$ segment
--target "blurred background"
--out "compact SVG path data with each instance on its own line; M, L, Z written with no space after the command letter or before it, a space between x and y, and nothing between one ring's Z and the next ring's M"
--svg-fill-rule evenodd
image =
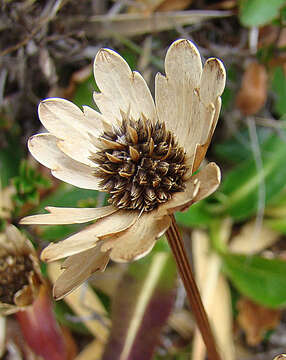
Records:
M79 229L81 225L19 227L19 219L26 215L43 212L44 206L93 207L105 204L105 196L94 191L79 189L63 183L52 177L49 171L31 158L27 150L27 138L41 130L36 108L42 99L56 96L71 100L79 106L88 105L96 109L91 93L98 89L92 73L93 59L100 48L107 47L119 52L133 69L140 71L154 95L154 77L157 72L164 72L164 59L168 46L179 37L195 41L204 61L213 56L221 59L227 70L227 81L220 118L206 160L216 162L222 169L223 179L219 190L209 198L193 206L187 212L176 215L205 305L210 317L223 360L270 360L286 351L286 131L286 0L85 0L0 0L0 311L0 353L2 359L89 360L206 359L205 350L195 325L182 284L177 277L175 265L164 237L159 240L151 254L139 261L131 264L110 264L105 272L92 276L88 282L61 301L52 302L51 287L59 273L59 264L37 264L33 271L40 280L31 306L8 309L17 314L7 316L7 300L1 295L8 256L1 248L12 236L21 236L35 248L35 258L49 242L60 240ZM5 231L11 224L17 227L7 235Z

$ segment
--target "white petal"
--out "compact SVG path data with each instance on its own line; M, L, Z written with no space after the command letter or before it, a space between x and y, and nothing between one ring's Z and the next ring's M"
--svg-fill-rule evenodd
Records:
M34 136L29 139L28 146L31 153L38 162L52 170L52 174L57 178L78 187L82 188L95 190L99 189L98 180L93 174L94 169L91 167L76 161L64 154L57 146L57 138L51 134L46 133L40 134Z
M111 259L118 262L125 262L141 258L151 251L157 239L164 234L170 225L171 220L169 216L158 217L154 216L154 211L149 213L144 213L136 222L136 223L127 230L106 238L101 248L103 252L111 249L110 256Z
M214 58L208 59L202 71L201 59L197 49L192 43L186 40L178 40L172 44L167 53L165 63L165 67L166 77L157 73L155 90L156 94L156 104L160 120L166 122L168 128L176 134L179 142L185 149L190 160L194 161L194 154L198 144L204 145L204 156L208 146L219 115L218 106L219 98L224 89L225 83L225 70L223 65L220 60ZM199 167L199 161L197 161L194 171ZM201 155L198 159L201 161Z
M83 112L85 117L85 121L91 126L96 127L96 130L91 133L95 136L103 135L102 134L103 132L107 130L111 130L112 129L110 125L105 119L102 114L88 106L84 105L83 108Z
M120 210L107 217L100 219L94 224L87 227L83 230L71 236L64 240L54 244L51 244L42 251L41 258L45 261L53 261L85 251L94 247L99 240L109 235L124 231L134 224L138 217L138 213L133 211L128 211Z
M192 167L190 167L192 173L194 173L199 167L204 158L212 138L214 131L216 127L220 111L221 105L221 99L219 96L214 104L210 104L207 108L201 103L199 107L200 112L199 112L198 116L203 122L198 123L197 136L197 143L195 147L194 155L192 159L193 161Z
M97 132L96 121L92 127L89 122L85 118L83 112L75 105L71 102L60 98L48 98L40 103L38 111L41 122L47 130L61 140L59 143L60 148L68 155L74 159L90 166L91 162L89 159L90 151L97 151L89 140L89 133L96 134Z
M97 151L96 147L93 144L92 146L90 141L79 136L74 131L74 137L70 136L67 140L58 140L57 145L61 151L74 160L75 160L83 164L90 166L95 166L95 163L91 160L90 159L91 154Z
M126 61L117 53L109 49L101 49L96 56L94 66L94 74L96 82L101 92L100 94L94 94L94 100L105 118L109 120L112 124L116 124L121 118L120 110L131 115L136 120L140 117L142 112L148 119L155 119L155 108L153 99L146 83L140 74L136 72L132 72Z
M98 219L112 214L118 210L112 206L106 206L99 208L74 208L52 207L46 207L46 210L49 211L49 214L42 214L29 216L21 219L20 224L41 224L45 225L52 224L64 224L83 223Z
M68 263L65 261L66 266L62 266L65 270L61 276L57 279L55 284L53 290L54 297L58 300L65 296L77 287L87 279L92 274L97 271L104 271L108 263L109 259L109 252L105 253L101 252L100 248L101 247L97 246L91 249L72 256L67 259Z
M226 74L224 66L220 60L215 58L209 58L206 62L204 66L202 75L201 79L200 90L200 95L203 103L207 105L211 103L215 103L218 97L221 96L224 90L226 78Z
M86 137L88 132L98 129L97 128L95 123L93 127L87 122L85 120L84 115L80 108L71 102L67 100L60 98L47 98L40 103L38 110L39 116L42 123L47 130L57 137L61 139L66 139L70 134L74 136L74 131L79 132L81 136Z
M197 120L192 118L191 113L197 102L198 102L196 89L199 87L202 69L200 54L194 44L187 40L176 40L170 47L167 53L165 61L165 67L166 77L157 73L155 89L156 105L158 112L159 119L166 122L167 128L176 134L181 145L185 146L190 140L193 141L191 130L196 126L191 123Z

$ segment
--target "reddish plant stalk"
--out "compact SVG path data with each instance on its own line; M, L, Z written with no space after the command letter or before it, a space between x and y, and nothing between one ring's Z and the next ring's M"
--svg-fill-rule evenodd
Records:
M221 357L218 352L214 336L210 326L209 320L202 302L200 294L194 278L193 273L188 260L182 239L177 226L176 221L173 215L170 216L172 220L171 225L167 231L166 234L169 244L174 256L178 270L184 286L198 327L200 331L207 350L209 360L221 360Z

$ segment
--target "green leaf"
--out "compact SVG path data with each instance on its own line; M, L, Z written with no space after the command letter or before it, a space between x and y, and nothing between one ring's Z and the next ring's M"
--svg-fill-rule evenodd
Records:
M275 308L285 306L286 302L286 262L278 259L268 259L257 256L234 255L228 254L222 256L223 264L223 270L229 277L236 288L242 293L258 303L268 307Z
M85 201L83 200L89 201L91 206L97 206L97 198L98 192L94 190L88 190L79 188L69 185L65 184L61 184L57 189L52 195L45 197L40 203L39 207L34 209L33 213L37 213L41 210L43 211L46 206L76 207L80 206L80 202Z
M275 110L278 114L278 115L282 117L286 115L286 100L285 102L286 96L286 79L282 67L277 67L274 72L272 82L272 87L275 93L277 98L274 106Z
M210 214L207 209L207 202L205 201L201 201L193 205L185 212L177 212L176 214L176 218L179 224L184 226L191 227L200 227L205 225L205 226L209 224L213 218L213 215Z
M114 296L112 306L112 327L110 337L103 356L103 360L111 360L115 359L128 360L134 359L147 360L151 359L159 339L162 327L164 326L171 311L175 299L176 267L171 255L166 252L151 254L147 257L130 265L119 284L117 291Z
M282 234L285 234L286 236L286 219L284 218L278 219L268 219L264 220L264 224L274 230Z
M51 185L49 180L45 178L42 174L38 173L35 169L30 166L27 161L23 160L20 165L19 171L19 175L13 178L13 183L16 190L16 194L14 194L13 199L18 207L15 208L15 213L19 212L19 207L20 207L28 203L33 204L38 204L39 200L39 190L43 188L49 188Z
M19 170L20 163L23 153L20 145L20 141L18 137L13 137L8 134L6 135L7 146L1 147L0 152L0 183L3 188L9 185L9 180L17 175Z
M73 102L80 107L83 105L87 105L95 109L97 108L93 100L93 92L95 91L99 91L99 90L95 82L93 74L91 75L90 75L88 79L79 84L75 92L74 99L73 97Z
M270 22L277 17L278 17L280 9L285 3L285 0L240 0L240 13L239 15L241 23L245 26L259 26L264 25Z
M90 334L87 328L85 327L84 322L75 322L68 319L72 319L72 317L76 316L69 307L66 302L62 300L63 301L57 301L53 303L53 310L55 314L57 321L61 323L63 325L76 332L80 334L86 335L90 335Z
M263 180L265 187L265 203L267 204L285 187L286 169L285 165L286 151L286 142L281 139L277 135L273 135L265 143L261 149L263 168L258 172L254 160L246 161L227 174L224 179L221 189L221 204L216 208L220 214L232 216L236 220L240 220L245 219L256 213L258 207L259 195L259 188Z
M69 235L78 231L81 229L82 225L76 224L73 224L69 225L41 225L41 239L52 242L59 240L61 240L69 236Z
M249 136L249 131L246 127L238 132L236 132L234 136L220 144L216 144L214 150L216 154L221 158L235 164L251 158L253 158L253 153L251 147L251 140ZM269 139L273 132L271 129L263 127L258 127L256 128L258 140L260 147L268 139Z

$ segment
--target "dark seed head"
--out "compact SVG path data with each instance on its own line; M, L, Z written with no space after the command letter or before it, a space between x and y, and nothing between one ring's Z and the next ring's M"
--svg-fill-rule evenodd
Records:
M29 284L29 276L31 271L33 271L33 264L28 255L7 255L7 256L0 258L0 302L9 304L14 305L14 295L25 286Z
M102 190L110 193L109 202L119 208L136 210L150 211L156 208L161 204L169 200L175 192L183 191L185 187L184 182L184 176L187 170L185 162L185 153L183 148L179 147L175 138L171 132L166 130L164 123L157 122L154 124L143 116L138 121L131 119L126 119L126 115L122 114L122 122L121 126L110 131L103 133L95 144L100 150L89 157L98 166L94 173L96 177L100 178Z

